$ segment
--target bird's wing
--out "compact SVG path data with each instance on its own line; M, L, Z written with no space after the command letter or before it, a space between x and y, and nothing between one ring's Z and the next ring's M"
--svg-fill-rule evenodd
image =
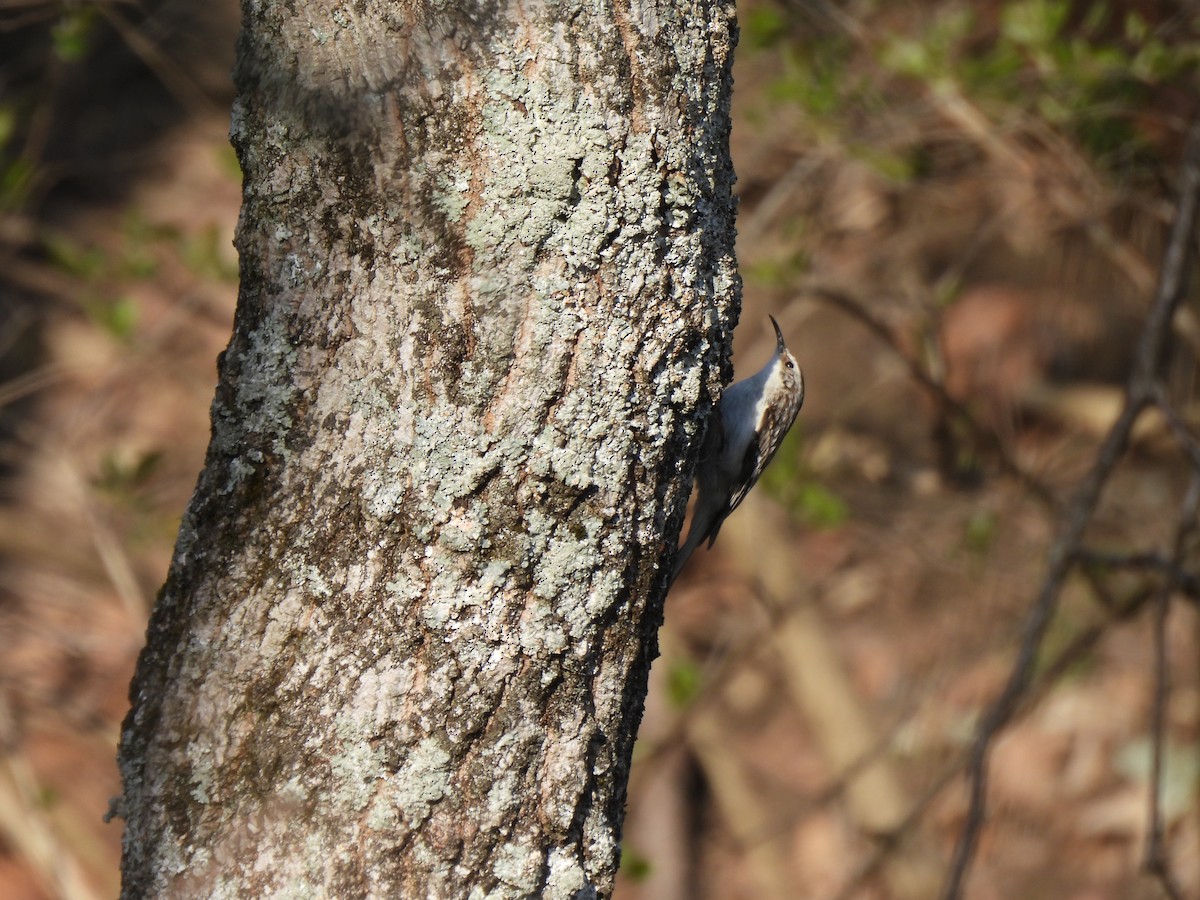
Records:
M738 482L738 489L731 494L725 515L732 513L745 498L756 482L764 469L767 459L763 452L770 449L762 443L763 434L756 434L752 439L746 449L743 459Z
M744 455L738 481L738 488L729 498L723 509L718 512L706 536L707 540L707 546L711 548L725 519L743 500L757 479L762 469L758 462L760 457L759 446L759 436L755 435L751 440Z
M745 498L772 459L782 442L782 435L786 434L787 426L781 429L774 410L769 408L764 413L760 429L751 439L744 454L738 480L738 488L731 495L724 509L715 517L714 522L707 536L709 549L714 543L725 518L733 512Z

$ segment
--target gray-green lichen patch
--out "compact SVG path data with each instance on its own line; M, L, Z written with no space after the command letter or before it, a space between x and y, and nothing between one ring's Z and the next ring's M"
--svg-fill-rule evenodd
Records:
M412 602L423 596L425 588L421 582L407 577L399 577L394 580L386 582L384 586L386 594L397 608L404 609L408 608Z
M470 201L469 191L471 186L469 173L461 170L452 176L444 175L436 178L436 186L433 196L433 204L443 215L448 220L454 222L460 221Z
M386 795L409 827L415 827L429 816L431 806L445 797L450 785L451 773L449 765L452 757L437 738L429 736L410 749L406 758L394 776L388 779Z
M513 68L489 72L483 86L480 153L486 167L478 211L466 225L466 242L476 253L478 271L485 271L501 262L527 270L540 250L552 242L556 255L576 270L592 271L598 266L600 249L616 225L608 174L618 154L614 142L624 130L607 121L600 104L591 104L559 88L562 79L572 77L568 66L532 55Z
M524 844L510 842L503 845L497 850L491 871L500 882L528 894L532 893L536 887L542 860L542 851L537 847Z
M381 777L381 764L384 758L382 748L373 744L370 737L378 723L368 720L364 721L351 714L338 716L335 726L339 744L329 756L332 801L348 809L361 810L370 802L375 792L374 781Z
M586 889L587 876L575 849L556 847L550 852L544 894L548 897L572 898L572 900L588 900L597 896L595 888Z
M486 795L486 805L483 823L486 827L493 828L498 827L507 813L512 809L514 801L519 797L522 786L516 773L503 767L502 759L498 759L499 765Z
M191 796L197 803L206 804L210 801L212 788L214 783L214 768L215 762L210 751L194 743L189 748L189 760L191 764L191 779L192 783Z
M236 348L237 357L229 362L231 370L237 374L232 379L232 403L229 408L214 407L213 448L230 457L228 490L263 462L263 454L259 447L265 447L278 456L286 456L286 440L293 424L293 408L296 392L295 382L296 352L286 328L276 315L263 318L259 327L247 334L243 344Z
M531 512L531 531L550 535L540 547L535 559L533 596L545 601L569 623L566 632L573 638L579 638L591 623L588 611L574 600L564 602L565 598L572 597L572 585L591 582L596 574L605 570L605 559L598 551L586 528L581 528L581 535L577 538L570 529L554 528L544 521L539 532L537 516ZM588 596L589 602L595 601L598 608L605 609L616 596L596 593L607 585L616 588L615 584L606 581L593 587Z
M538 779L542 796L542 813L558 832L563 833L569 829L587 790L590 779L587 763L588 745L585 726L582 721L583 713L581 708L573 717L564 717L556 726L558 733L552 749L546 756Z
M521 649L529 656L535 659L544 658L549 654L561 653L567 646L568 635L548 604L539 602L529 605L522 617L519 637Z

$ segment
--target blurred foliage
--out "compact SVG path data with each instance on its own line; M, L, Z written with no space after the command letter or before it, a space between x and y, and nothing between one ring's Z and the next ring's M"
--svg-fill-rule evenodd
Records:
M750 8L741 20L742 46L757 49L771 47L783 40L789 32L789 18L780 7L768 5L757 5Z
M73 300L92 321L117 341L126 343L132 338L139 319L138 304L130 297L123 294L114 296L107 292L121 280L152 278L159 270L150 240L162 234L151 232L136 215L130 218L117 252L107 252L99 247L83 245L63 233L47 230L42 233L41 248L48 264L82 283L81 290L72 295Z
M1110 2L1088 3L1065 0L1024 0L995 4L969 4L960 1L922 3L900 15L873 15L870 29L842 9L792 2L755 4L743 18L744 45L753 53L772 54L780 70L766 92L768 106L790 105L804 111L815 136L835 137L850 153L861 147L863 158L891 180L920 177L929 163L921 153L922 136L916 134L905 146L889 148L871 140L870 122L914 100L913 87L942 95L964 95L999 121L1011 124L1026 116L1061 131L1098 165L1109 168L1153 158L1143 152L1162 137L1162 120L1175 114L1177 96L1191 96L1200 62L1200 44L1195 17L1154 10Z
M1168 742L1163 747L1163 766L1162 799L1164 815L1170 820L1175 820L1195 807L1196 791L1200 784L1200 763L1193 745ZM1153 744L1149 736L1141 735L1129 741L1115 752L1113 761L1116 769L1125 779L1145 787L1151 783L1153 760Z
M122 255L118 267L120 275L139 280L153 277L159 271L159 262L152 250L153 244L167 240L178 240L178 230L149 221L139 209L134 208L127 213L123 225L123 236Z
M217 159L220 170L236 181L240 183L243 175L238 157L236 152L231 144L225 144L217 149Z
M773 257L762 257L741 267L743 278L756 286L766 288L785 288L809 270L810 262L805 254L796 248L788 247L784 252Z
M998 23L988 31L972 8L951 7L943 10L914 35L886 39L877 58L885 69L928 83L936 90L961 92L986 105L1029 112L1073 135L1095 161L1102 164L1123 158L1143 148L1150 134L1138 128L1138 119L1151 89L1193 76L1200 58L1200 44L1193 35L1170 46L1134 11L1126 15L1120 27L1113 28L1116 15L1109 3L1090 4L1082 17L1074 16L1067 0L1023 0L1002 6Z
M134 300L126 296L98 299L85 297L79 301L84 311L102 330L121 343L129 343L135 332L139 317L138 307Z
M85 60L93 43L98 12L94 6L78 6L70 4L64 5L61 16L51 30L53 41L53 49L58 58L64 62L77 63Z
M239 272L237 264L229 261L224 251L228 243L228 236L214 224L210 224L196 232L182 237L179 246L180 256L184 263L192 272L201 277L223 282L237 284Z
M18 209L24 206L29 196L35 173L35 168L28 160L21 158L1 158L0 163L0 211L8 211Z
M0 44L0 94L4 99L0 107L0 212L23 211L34 202L34 188L48 166L45 157L46 143L54 114L53 106L67 71L85 66L94 45L99 15L95 6L64 2L45 6L24 25L5 30L4 43Z
M0 13L0 140L0 213L18 213L34 218L55 192L69 200L117 199L130 174L145 169L155 139L197 112L213 112L227 105L232 87L227 76L230 47L223 42L233 34L235 9L231 4L188 4L165 0L143 0L133 3L44 0Z
M815 528L832 528L842 524L849 518L850 512L845 502L835 494L809 471L804 461L802 427L799 422L787 436L773 460L761 477L762 488L780 503L798 523Z
M1069 581L1058 610L1048 626L1045 637L1038 652L1035 670L1043 676L1050 667L1065 659L1070 662L1058 675L1061 682L1077 681L1093 674L1101 666L1102 662L1094 647L1084 647L1080 650L1076 646L1097 622L1094 601L1089 587L1082 578L1074 577Z
M994 540L999 522L998 516L990 510L981 510L972 513L964 526L963 542L966 549L972 554L983 555L989 550Z
M653 866L648 858L644 855L626 845L622 847L620 866L620 872L622 877L630 879L633 883L639 883L648 879L653 872Z
M678 709L683 709L690 705L697 695L701 692L704 682L703 675L699 667L691 659L681 658L670 661L667 674L667 696L673 706Z
M93 480L93 484L100 490L123 503L133 506L143 505L143 501L139 497L153 477L160 471L164 458L163 451L156 449L139 452L121 452L110 448L100 458L100 471Z
M106 257L100 249L93 247L85 247L63 233L47 232L43 237L42 248L49 263L59 270L80 280L91 281L101 276L107 265Z
M85 244L61 231L42 229L37 245L46 265L80 282L79 289L66 298L81 309L103 331L120 342L129 342L138 324L140 308L133 298L118 291L123 282L151 280L158 275L163 258L175 258L201 279L237 284L238 265L229 259L225 251L229 239L223 230L211 222L192 230L184 231L177 227L149 221L139 209L133 208L125 216L122 229L106 247Z

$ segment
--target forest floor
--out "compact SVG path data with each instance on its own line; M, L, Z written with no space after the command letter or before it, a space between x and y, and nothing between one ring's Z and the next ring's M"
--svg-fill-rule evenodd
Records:
M1068 503L1120 408L1122 380L1153 289L1169 202L1145 205L1105 231L1114 193L1052 144L964 131L964 113L919 96L878 139L927 128L931 171L906 178L812 127L811 118L778 100L779 56L750 46L738 59L734 132L745 301L733 362L739 372L758 368L772 341L766 315L775 314L804 370L808 391L798 427L753 501L731 518L713 552L698 552L670 595L635 763L618 900L935 897L969 807L962 766L980 717L1005 684ZM233 239L241 178L227 140L231 41L178 94L208 98L148 138L109 197L58 196L37 219L3 218L5 314L0 347L0 896L14 900L116 897L121 827L102 818L120 789L114 750L145 622L205 452L216 359L229 337L238 283ZM1035 689L992 751L987 822L966 895L972 899L1139 900L1165 896L1145 871L1156 659L1150 603L1122 618L1112 612L1147 590L1143 572L1123 571L1069 579L1040 653ZM1199 621L1194 603L1170 605L1163 812L1167 855L1185 896L1200 896ZM1190 470L1160 421L1149 417L1107 487L1086 533L1089 547L1125 550L1169 547ZM1173 356L1168 380L1184 412L1194 412L1194 353ZM914 364L962 402L971 420L965 426L913 377ZM884 325L888 341L863 323L862 310Z

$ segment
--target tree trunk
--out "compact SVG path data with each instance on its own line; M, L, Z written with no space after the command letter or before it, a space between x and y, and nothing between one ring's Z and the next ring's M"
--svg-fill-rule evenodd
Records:
M733 5L723 0L336 3L245 0L232 135L246 176L240 225L241 287L233 337L220 362L210 447L137 668L121 742L124 897L592 897L612 893L629 761L701 423L721 380L738 305L728 140Z

